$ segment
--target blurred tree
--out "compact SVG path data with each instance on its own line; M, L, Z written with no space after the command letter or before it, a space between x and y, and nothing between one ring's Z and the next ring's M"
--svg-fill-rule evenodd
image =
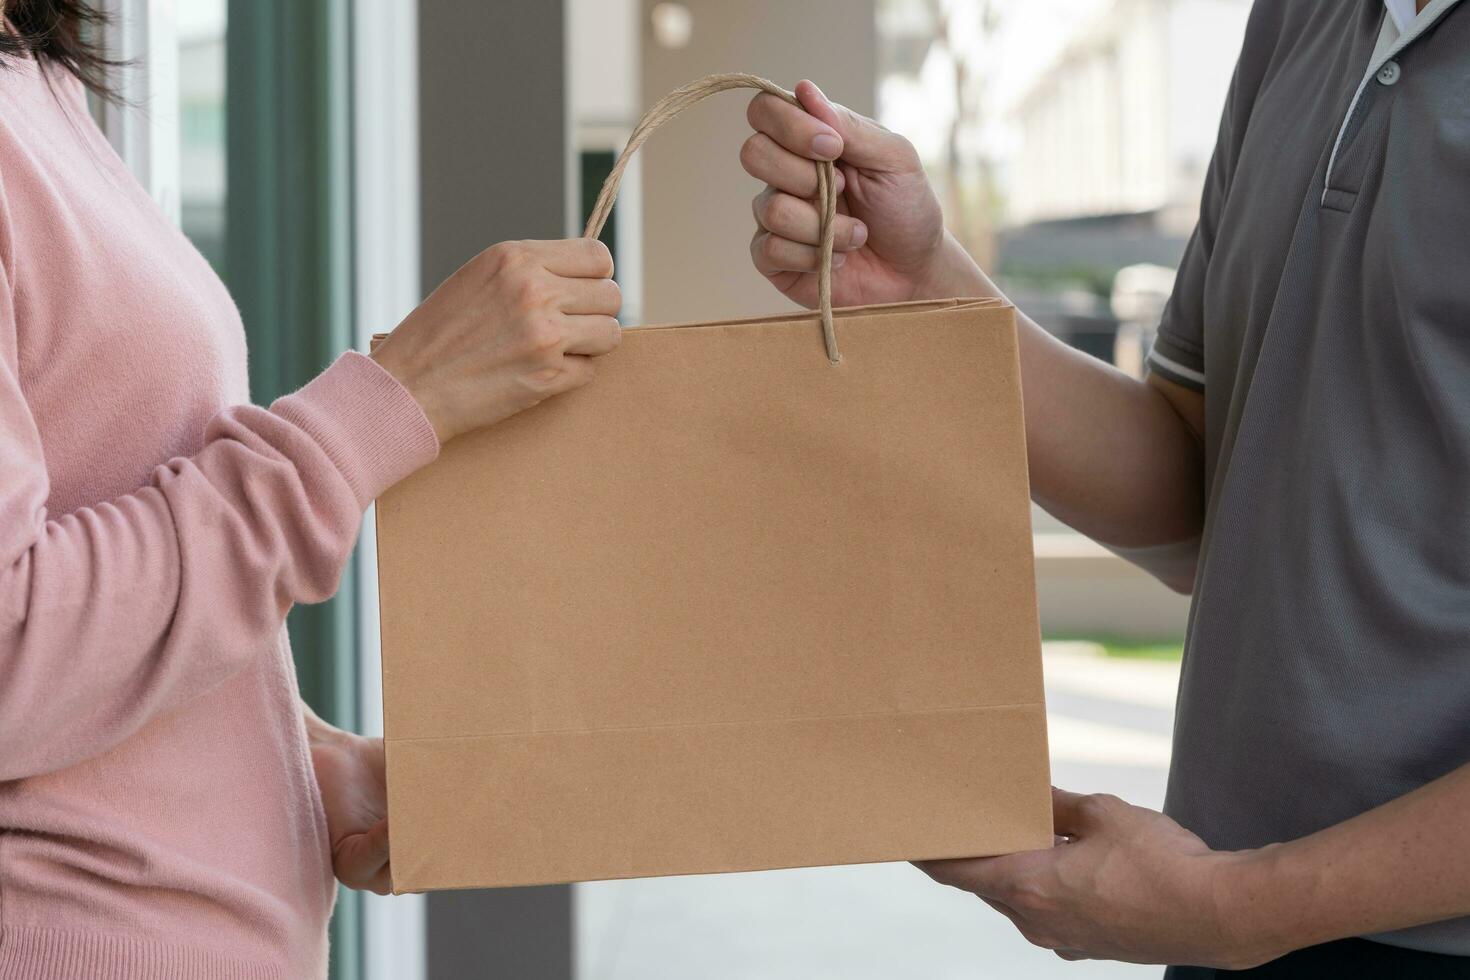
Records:
M937 133L928 141L912 130L920 125L917 120L896 126L923 144L927 163L934 171L950 231L984 265L994 260L994 227L998 211L992 161L981 148L981 135L990 120L986 118L988 72L992 69L986 54L1001 22L1000 5L993 0L885 0L879 5L887 75L900 77L938 104L949 103Z
M949 127L946 156L948 219L951 231L981 264L988 267L994 257L991 166L985 153L966 152L965 137L980 130L985 76L975 52L983 48L983 41L995 31L999 15L995 0L926 0L935 28L935 43L947 54L953 80L955 111ZM969 34L978 28L979 38Z

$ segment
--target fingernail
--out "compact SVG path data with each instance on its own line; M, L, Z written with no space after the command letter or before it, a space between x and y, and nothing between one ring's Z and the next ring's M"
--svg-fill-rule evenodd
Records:
M831 134L823 133L814 137L812 141L812 150L815 155L823 159L836 159L841 152L842 144L839 138Z
M830 99L825 94L821 88L814 82L812 82L812 87L824 103L831 105Z
M835 252L832 257L832 268L837 269L845 262L847 257L845 253Z
M868 230L865 224L859 222L854 225L851 237L851 247L855 249L861 247L868 237Z

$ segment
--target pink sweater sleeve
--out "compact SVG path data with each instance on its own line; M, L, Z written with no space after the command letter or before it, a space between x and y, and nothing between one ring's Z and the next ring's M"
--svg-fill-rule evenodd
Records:
M148 484L129 495L54 518L47 515L48 477L40 439L17 376L15 333L8 286L0 270L0 781L61 769L109 750L154 717L216 686L269 648L293 602L319 602L334 594L367 504L384 489L437 456L438 442L428 421L409 393L370 359L348 352L306 387L266 408L232 407L210 421L204 446L196 455L159 465Z

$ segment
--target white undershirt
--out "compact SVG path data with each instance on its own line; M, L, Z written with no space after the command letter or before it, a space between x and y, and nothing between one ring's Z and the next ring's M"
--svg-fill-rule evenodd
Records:
M1388 12L1400 34L1404 33L1419 14L1416 0L1383 0Z

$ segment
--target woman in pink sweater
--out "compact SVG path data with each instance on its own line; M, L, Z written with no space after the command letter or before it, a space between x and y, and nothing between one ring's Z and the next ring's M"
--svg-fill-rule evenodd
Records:
M0 2L9 15L0 38L0 931L0 980L304 980L325 975L334 876L350 886L384 891L388 881L382 745L326 726L299 702L283 619L293 602L320 602L334 593L368 502L435 456L441 442L589 381L592 358L617 346L619 297L607 251L591 241L500 244L470 261L410 315L371 359L349 351L305 388L265 409L248 404L244 336L235 306L207 264L132 178L87 116L82 81L95 82L97 65L77 39L74 1Z

